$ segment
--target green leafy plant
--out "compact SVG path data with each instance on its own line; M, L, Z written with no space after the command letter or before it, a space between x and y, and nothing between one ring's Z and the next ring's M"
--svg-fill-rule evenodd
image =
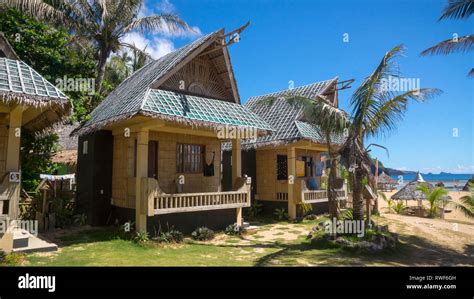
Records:
M204 241L213 239L215 235L214 231L206 227L198 227L197 229L193 231L191 235L194 240Z
M304 216L310 213L313 209L312 205L309 203L299 203L298 206L300 213Z
M74 215L74 224L78 226L85 226L83 225L87 224L87 215L83 213L82 214L78 214Z
M273 214L277 217L278 220L288 220L289 218L288 214L284 208L276 208Z
M395 203L393 199L389 199L385 193L380 191L379 190L378 195L386 202L387 202L388 207L388 211L389 213L394 212L394 207Z
M161 226L157 233L155 238L152 238L155 240L159 242L168 243L179 243L183 241L184 237L183 233L178 230L177 230L172 227L168 227L168 230L165 232L161 231Z
M393 205L393 211L398 214L402 214L405 208L405 206L402 201L397 201L396 204Z
M254 219L255 218L261 213L263 209L262 210L263 205L259 201L255 200L249 208L245 210L247 214L248 218Z
M351 209L348 209L344 210L341 214L341 218L344 220L352 220L354 219L353 214L353 210Z
M435 217L439 208L443 206L447 203L449 202L448 197L448 191L445 189L441 187L435 187L431 192L426 184L420 183L417 188L416 190L418 190L424 193L430 205L429 216L431 217Z
M135 242L139 244L143 244L147 243L150 239L149 238L149 234L146 232L136 232L134 237L133 240Z
M474 218L474 186L473 182L468 184L470 194L464 196L460 198L461 203L459 203L453 202L456 208L462 212L466 217L470 218Z
M230 235L241 235L246 231L244 227L235 223L226 227L225 232L225 234Z

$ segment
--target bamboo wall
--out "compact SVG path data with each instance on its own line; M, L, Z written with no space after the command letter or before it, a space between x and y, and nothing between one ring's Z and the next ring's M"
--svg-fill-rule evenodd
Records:
M257 194L259 200L277 200L277 192L288 193L288 184L287 180L277 180L277 155L287 155L287 147L283 148L274 149L256 150L256 157L257 162L256 169L256 174L258 178L257 183ZM313 162L319 161L320 157L320 152L314 150L296 149L296 156L309 156L313 158ZM297 178L294 183L299 186L299 179ZM320 180L318 178L318 184L320 184Z
M220 145L220 140L214 138L182 134L176 134L150 131L149 138L150 141L154 140L158 141L158 180L160 188L167 193L176 193L177 190L175 181L181 173L176 173L176 151L177 143L205 145L206 152L205 156L208 163L212 161L212 152L215 151L214 168L214 176L208 177L203 176L203 173L184 173L185 181L183 192L187 193L200 192L213 192L220 191L220 162L221 156ZM116 206L135 209L134 148L136 134L132 134L127 138L122 135L114 135L113 162L112 191L113 204Z

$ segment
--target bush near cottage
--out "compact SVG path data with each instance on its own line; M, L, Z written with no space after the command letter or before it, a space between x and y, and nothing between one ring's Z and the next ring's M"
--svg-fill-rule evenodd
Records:
M239 225L238 226L237 222L226 227L225 232L225 234L230 235L237 235L239 236L246 232L246 230L243 226Z
M202 241L211 240L215 237L215 235L214 231L206 227L199 227L193 231L191 235L194 240Z

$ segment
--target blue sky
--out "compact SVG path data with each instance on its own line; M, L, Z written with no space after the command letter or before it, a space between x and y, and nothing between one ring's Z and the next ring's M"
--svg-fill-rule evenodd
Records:
M405 56L398 60L403 75L410 78L420 78L421 87L434 87L443 90L444 94L421 104L413 103L409 108L405 118L390 136L369 140L367 144L374 142L388 147L390 155L386 155L385 151L376 149L371 153L390 167L427 172L448 171L458 173L474 173L474 79L467 78L467 73L474 64L474 53L443 56L420 57L418 53L438 42L452 37L456 32L460 37L474 32L474 18L468 21L436 21L447 1L424 0L410 1L341 0L337 1L312 1L242 0L238 1L210 0L191 1L187 0L147 1L142 14L164 11L173 11L194 27L198 33L191 36L184 34L174 36L167 34L130 37L135 41L150 44L148 49L157 57L183 45L196 38L200 33L204 34L223 27L228 31L240 26L249 20L253 22L241 36L241 42L229 47L242 102L246 101L248 97L288 88L288 82L293 81L298 86L339 76L340 80L355 79L354 88L340 92L340 107L348 111L351 93L376 66L384 53L396 45L403 44L407 47ZM349 42L343 42L344 34L348 34ZM453 137L454 130L459 134Z

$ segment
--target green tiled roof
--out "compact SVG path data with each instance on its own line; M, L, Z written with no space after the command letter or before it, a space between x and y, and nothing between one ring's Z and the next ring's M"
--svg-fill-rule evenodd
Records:
M155 89L150 89L141 110L155 114L159 117L199 124L205 122L243 127L251 127L263 130L273 130L270 126L257 115L244 106L234 103L228 102L197 96L185 95L177 92Z
M67 100L67 97L57 88L45 79L32 68L22 61L18 60L13 60L5 58L0 58L0 94L12 93L21 95L27 98L29 96L37 100L48 100L52 99Z

